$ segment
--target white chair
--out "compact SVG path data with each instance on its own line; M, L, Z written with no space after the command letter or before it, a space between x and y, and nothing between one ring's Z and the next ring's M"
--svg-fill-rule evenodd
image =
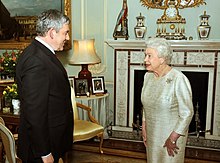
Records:
M17 156L16 151L15 140L13 135L9 129L2 123L2 119L0 116L1 121L0 126L0 135L3 143L5 154L6 152L6 161L4 162L15 163L22 163L22 162Z

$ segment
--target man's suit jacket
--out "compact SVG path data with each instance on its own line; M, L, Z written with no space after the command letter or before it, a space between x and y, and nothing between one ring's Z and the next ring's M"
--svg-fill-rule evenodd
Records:
M66 71L60 62L50 50L35 39L24 51L18 61L16 68L16 81L18 85L18 91L21 102L21 108L18 143L18 155L21 159L26 161L31 152L34 157L39 157L44 156L52 152L55 159L56 159L62 155L67 151L71 149L73 141L73 115L71 99L70 85Z

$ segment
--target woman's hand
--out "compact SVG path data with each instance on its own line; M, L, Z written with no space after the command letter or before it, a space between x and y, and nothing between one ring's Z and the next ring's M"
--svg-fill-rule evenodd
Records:
M168 155L174 157L175 154L178 154L178 149L179 149L177 145L176 146L176 141L174 141L169 138L168 138L165 143L163 147L166 147L167 149Z
M144 121L142 121L142 136L145 147L147 147L146 138L147 138L146 131L146 122Z
M167 148L168 155L174 157L175 154L178 154L178 149L179 149L176 143L178 138L180 137L180 135L173 131L170 135L165 142L164 146L162 146Z

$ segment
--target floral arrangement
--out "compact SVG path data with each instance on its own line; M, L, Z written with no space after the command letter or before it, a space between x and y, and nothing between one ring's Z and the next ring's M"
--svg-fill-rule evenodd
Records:
M13 77L15 76L15 69L18 58L20 56L21 52L21 51L7 51L3 53L1 57L0 55L0 70L1 76L2 78ZM3 77L4 76L6 77Z
M12 86L8 86L4 89L3 93L3 97L5 97L5 99L18 99L17 84L13 83L15 84L10 85Z

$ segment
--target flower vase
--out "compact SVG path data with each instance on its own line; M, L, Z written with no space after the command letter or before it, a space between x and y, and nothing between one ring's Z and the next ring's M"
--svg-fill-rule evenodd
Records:
M12 102L11 98L4 98L4 104L3 111L4 113L8 113L12 111L11 108L12 110Z
M20 100L18 99L12 99L13 113L15 114L19 114L20 108Z
M4 101L4 107L10 108L12 105L11 99L9 98L5 98Z

